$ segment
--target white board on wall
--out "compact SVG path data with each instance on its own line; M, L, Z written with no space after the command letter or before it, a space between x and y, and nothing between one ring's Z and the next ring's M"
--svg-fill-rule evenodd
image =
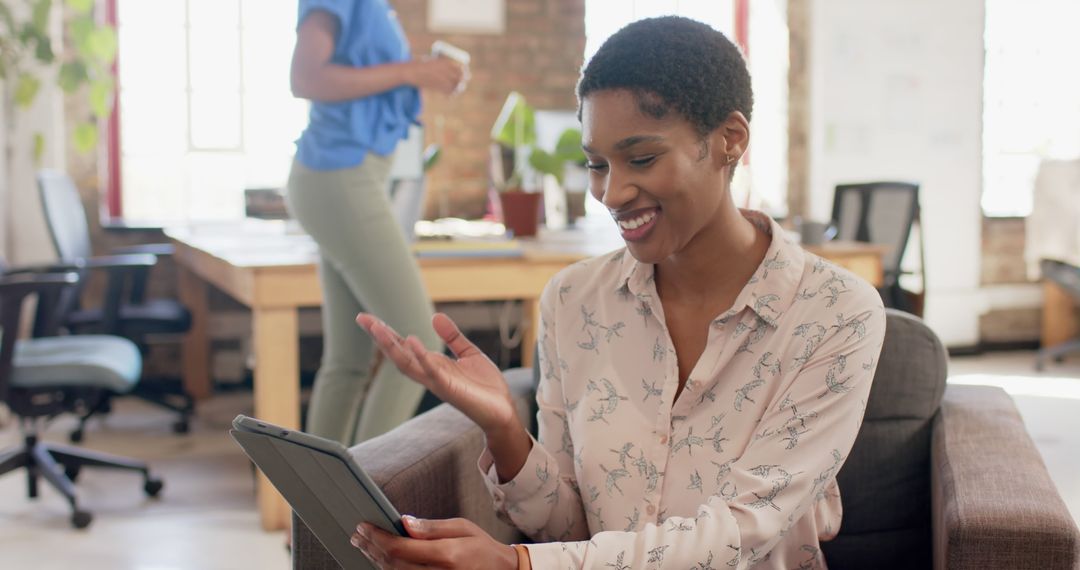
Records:
M835 184L876 180L901 180L919 182L926 250L927 300L925 319L948 346L970 345L978 342L978 319L985 303L979 292L981 245L981 156L983 45L983 0L908 1L816 0L812 3L811 58L811 167L810 215L821 220L830 217Z
M429 0L428 7L428 29L433 32L452 33L503 34L505 30L505 0Z

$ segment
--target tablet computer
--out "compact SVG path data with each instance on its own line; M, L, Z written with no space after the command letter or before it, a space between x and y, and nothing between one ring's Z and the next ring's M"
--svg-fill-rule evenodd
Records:
M238 414L229 433L283 496L298 515L343 568L375 569L362 552L350 544L350 538L359 522L365 521L391 533L407 536L399 514L380 490L340 443L295 430L290 430Z

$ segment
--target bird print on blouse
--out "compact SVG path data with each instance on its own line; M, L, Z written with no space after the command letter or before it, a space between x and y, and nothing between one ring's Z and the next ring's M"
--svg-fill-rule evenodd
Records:
M768 216L745 210L742 214L772 239L764 259L731 308L710 320L706 345L680 393L678 363L655 286L653 265L639 263L624 249L570 266L554 278L542 295L539 346L541 377L537 392L539 433L524 467L511 481L500 484L487 451L478 462L498 513L537 542L527 546L534 567L639 569L825 568L819 542L832 538L841 525L840 491L835 480L859 430L884 333L884 312L876 289L845 270L800 249Z

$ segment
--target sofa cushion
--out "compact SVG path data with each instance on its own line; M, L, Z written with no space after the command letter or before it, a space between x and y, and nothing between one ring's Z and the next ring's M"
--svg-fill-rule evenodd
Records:
M930 509L930 442L933 419L940 405L947 375L947 353L936 335L916 317L889 309L884 344L868 401L864 421L853 448L838 477L844 513L838 538L822 545L831 568L898 568L929 567L931 558Z

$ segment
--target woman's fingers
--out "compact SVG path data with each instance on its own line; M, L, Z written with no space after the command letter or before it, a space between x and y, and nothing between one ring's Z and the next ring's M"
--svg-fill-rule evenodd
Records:
M428 540L450 538L457 538L480 535L484 532L467 519L460 518L446 519L420 519L407 515L403 517L404 526L412 537Z
M436 332L456 357L461 358L480 352L478 348L462 334L460 330L450 317L443 313L436 313L432 320L433 327Z
M442 565L448 561L446 545L431 541L394 535L361 523L357 529L357 533L353 535L354 543L379 564L393 568L412 568L416 565L424 565L435 564Z
M369 315L361 313L356 320L372 337L381 351L404 373L426 387L431 381L425 377L423 370L412 351L405 348L404 339L391 328L381 321Z
M443 365L447 361L447 357L427 351L417 337L409 337L406 341L405 345L412 353L422 373L431 380L428 386L440 399L447 400L448 392L451 382Z

